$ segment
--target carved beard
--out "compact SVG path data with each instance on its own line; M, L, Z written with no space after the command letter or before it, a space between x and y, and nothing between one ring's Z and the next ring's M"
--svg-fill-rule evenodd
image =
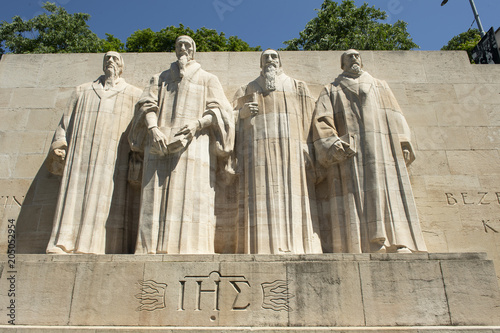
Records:
M107 79L108 77L112 77L114 78L118 76L118 67L115 63L111 63L106 65L105 72ZM110 66L112 67L109 67Z
M276 89L276 82L277 68L275 64L270 64L265 66L264 70L264 74L266 89L268 91L275 91Z
M356 64L354 64L350 67L349 72L353 73L354 74L360 74L362 73L362 69L360 65L355 63Z
M119 69L117 65L118 64L112 63L108 65L106 65L105 74L105 90L107 90L111 87L115 86L115 82L119 77Z
M178 60L179 68L180 73L179 74L181 78L184 77L186 69L185 68L190 59L189 58L187 54L184 54L180 56Z

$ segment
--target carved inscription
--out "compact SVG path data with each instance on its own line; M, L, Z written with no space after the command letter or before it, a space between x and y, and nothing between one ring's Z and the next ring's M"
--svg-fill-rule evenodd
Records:
M295 296L290 293L287 282L283 280L277 280L270 283L262 283L263 297L263 301L262 306L264 309L268 309L276 311L292 311L289 305L289 300Z
M194 297L194 311L200 311L205 310L220 311L221 307L220 303L221 299L221 290L227 291L226 287L230 286L235 293L235 297L232 301L231 310L237 311L246 310L251 304L241 300L242 296L246 296L250 288L250 284L244 276L223 276L219 272L213 271L207 276L185 276L183 280L179 281L180 285L179 304L178 311L186 311L186 304ZM194 290L194 295L192 295L193 285L195 286Z
M174 291L174 295L178 294L177 311L205 311L211 314L225 309L233 311L245 311L250 307L251 285L249 281L242 275L232 275L228 276L222 275L218 271L214 271L209 274L204 276L185 276L179 280L177 285L178 291ZM158 282L151 280L140 281L141 292L135 296L140 300L141 306L136 310L141 311L151 311L167 308L167 284ZM211 320L215 320L215 316L211 315Z
M213 270L210 274L198 276L185 276L179 280L178 289L177 311L192 311L199 312L203 311L209 315L211 320L216 320L215 312L219 312L224 310L237 311L246 311L251 305L251 283L242 275L223 275ZM286 280L276 280L272 282L261 283L262 293L262 308L275 311L292 311L289 304L291 299L295 297L289 290L289 286ZM135 296L141 303L137 311L152 311L167 308L167 284L157 282L153 280L139 281L141 292ZM171 297L177 293L175 290Z
M25 197L23 196L0 196L0 201L1 205L5 208L12 206L14 206L21 207Z
M491 231L495 233L499 233L499 231L498 231L487 223L491 222L488 220L482 220L483 228L484 226L484 230L487 234L490 230Z
M235 310L246 310L250 305L250 303L243 301L242 303L239 299L240 294L242 293L242 289L250 289L250 285L248 281L230 281L231 284L237 293L236 297L232 305L232 309Z
M141 304L138 309L140 311L144 310L147 311L152 311L165 308L166 306L166 296L167 284L163 283L159 283L155 281L152 280L140 281L139 282L141 293L134 296L139 299Z
M500 192L489 192L479 191L477 192L463 192L457 193L445 192L445 196L447 205L451 206L458 205L486 205L495 204L500 205Z

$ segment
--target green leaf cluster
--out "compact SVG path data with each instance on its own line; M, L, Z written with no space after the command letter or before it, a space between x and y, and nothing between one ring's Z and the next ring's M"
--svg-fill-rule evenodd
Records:
M135 31L131 36L127 38L126 46L127 52L170 52L175 50L175 41L178 36L185 35L192 37L196 44L196 49L201 52L218 51L256 51L261 50L260 46L250 48L249 44L243 41L236 36L230 36L228 39L223 32L219 33L215 30L203 27L195 31L180 24L179 27L169 26L157 32L153 32L150 28Z
M308 22L304 30L299 33L299 37L283 42L287 45L283 50L343 50L352 48L360 50L409 50L419 47L412 40L407 30L407 23L400 20L393 24L379 22L387 19L387 14L383 11L374 7L369 7L366 2L358 8L352 0L343 0L341 4L331 0L325 0L318 11L317 16Z
M169 26L157 32L150 29L137 30L127 38L126 45L118 38L106 32L106 39L101 39L91 31L87 23L90 18L90 14L80 13L70 14L63 8L58 6L54 3L46 2L42 6L47 12L25 21L19 16L14 17L12 23L4 22L0 23L0 54L7 52L22 53L92 53L112 51L125 52L167 52L175 50L175 40L180 35L189 35L196 41L198 51L256 51L261 50L260 46L251 47L236 36L225 37L225 33L203 27L195 31L180 24L179 27Z
M470 62L473 63L472 56L472 51L477 44L481 39L480 33L478 29L471 29L458 35L453 37L447 44L440 49L443 50L463 50L467 51L469 58Z
M125 52L125 44L118 38L114 37L114 35L106 33L106 38L107 39L103 40L103 43L101 51L103 52L114 51L121 52Z
M4 21L0 24L0 54L8 50L13 53L61 53L66 52L70 53L97 52L101 51L104 41L91 31L86 23L90 17L90 14L81 13L69 14L64 8L60 7L53 3L47 2L41 6L49 13L44 13L29 20L24 20L18 16L13 17L12 24Z

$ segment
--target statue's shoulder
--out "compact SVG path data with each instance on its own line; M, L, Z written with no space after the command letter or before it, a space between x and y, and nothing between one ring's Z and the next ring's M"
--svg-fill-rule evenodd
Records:
M219 84L220 84L220 80L219 79L216 75L209 72L200 67L198 70L199 76L205 83L216 82Z
M307 83L304 81L298 79L292 78L290 77L291 80L294 81L296 86L300 88L307 88Z
M233 101L234 101L246 95L246 91L247 91L248 84L247 84L240 86L235 93L233 97Z
M388 84L385 80L374 78L373 79L374 83L379 87L383 88L384 89L390 89Z
M130 95L136 96L140 96L142 93L142 89L139 88L131 84L127 83L126 88L128 91Z
M99 78L93 81L84 83L80 85L77 86L74 91L73 98L79 99L79 98L85 94L87 94L94 91L94 85L100 84L99 83L99 81L101 77L99 77Z
M301 80L289 77L289 78L294 84L296 88L299 95L308 96L310 96L310 92L308 86L306 82Z
M261 76L259 77L254 80L250 82L246 85L243 87L245 87L245 91L248 95L248 93L261 92L265 89L265 83Z
M99 78L93 81L84 83L80 85L75 88L77 92L81 92L87 90L92 89L93 85L99 83L100 77Z
M169 81L168 80L171 76L171 69L167 69L160 73L155 74L151 79L151 81L157 82L157 83L165 81Z
M340 87L342 81L345 80L345 77L341 74L337 76L334 81L327 85L328 88L332 90L337 89Z

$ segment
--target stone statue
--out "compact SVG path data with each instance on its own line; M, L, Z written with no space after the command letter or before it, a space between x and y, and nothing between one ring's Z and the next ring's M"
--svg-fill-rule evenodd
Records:
M308 141L314 104L306 84L284 74L280 57L276 51L268 49L262 53L260 63L261 75L253 81L237 90L234 101L235 109L239 111L236 145L238 170L240 177L240 198L237 237L237 253L283 254L322 253L319 234L319 227L314 192L314 181L306 171L310 160Z
M127 168L130 149L128 144L126 131L134 114L134 107L140 96L141 90L127 83L121 77L124 65L121 55L116 52L109 52L104 55L103 66L104 74L95 81L78 86L67 111L63 116L55 133L47 161L49 172L62 175L62 179L51 238L47 248L47 253L59 254L74 253L84 253L103 254L107 252L123 252L126 246L122 238L128 213L127 192Z
M319 162L326 170L326 185L318 190L318 202L321 196L324 204L328 208L322 215L327 216L331 224L332 252L362 253L367 252L415 252L426 251L410 183L407 167L415 158L410 138L409 127L393 94L386 82L374 78L362 69L361 57L356 50L348 50L341 56L341 65L343 72L335 81L324 88L316 104L313 128L313 136L316 155Z
M214 253L215 220L214 210L215 188L218 170L223 170L226 161L234 146L234 122L231 106L225 97L223 89L216 76L204 71L194 59L196 48L194 41L189 36L179 36L176 41L176 55L178 60L170 65L170 69L154 76L140 99L138 116L134 119L129 140L134 151L144 151L144 159L140 215L136 254L168 253L173 254L205 254Z

